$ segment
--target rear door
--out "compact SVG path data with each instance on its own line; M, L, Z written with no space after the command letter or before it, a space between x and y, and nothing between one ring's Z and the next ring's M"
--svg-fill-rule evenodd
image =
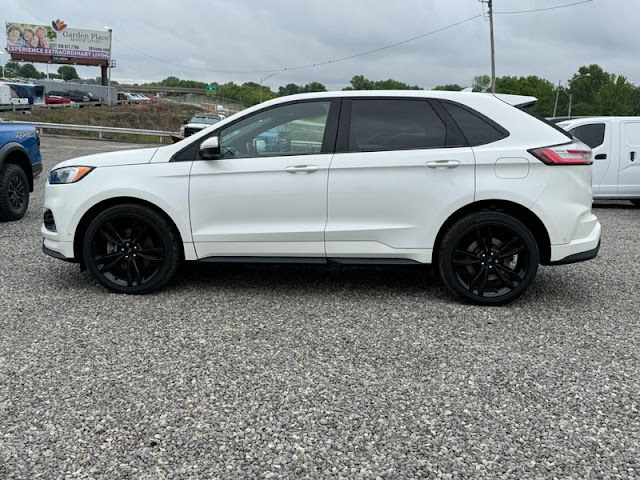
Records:
M620 165L618 177L618 195L625 197L627 196L640 197L640 121L631 120L621 122L621 128L620 132L621 136L620 145Z
M325 233L327 256L331 258L407 258L424 262L431 262L431 250L443 217L448 216L448 210L472 202L474 195L474 155L457 128L443 121L442 107L425 99L407 98L354 98L343 100L336 152L331 163L328 181L328 218Z

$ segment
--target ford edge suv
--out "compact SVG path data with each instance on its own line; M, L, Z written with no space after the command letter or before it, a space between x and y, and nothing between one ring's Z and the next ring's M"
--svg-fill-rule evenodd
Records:
M596 257L600 243L600 224L591 211L591 149L560 129L518 108L535 102L535 98L460 92L412 91L346 91L296 95L268 101L223 120L171 146L99 154L67 160L55 166L48 177L44 198L43 249L48 255L82 264L94 279L112 291L136 294L154 291L171 280L182 261L371 264L436 264L447 287L466 301L481 304L504 304L522 295L533 282L538 266L571 263ZM286 141L266 142L272 132L286 132Z

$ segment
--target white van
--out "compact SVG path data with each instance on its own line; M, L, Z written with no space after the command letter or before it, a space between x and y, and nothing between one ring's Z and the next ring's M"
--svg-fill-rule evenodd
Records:
M598 199L627 199L640 207L640 117L585 117L559 122L558 125L583 142L590 146L593 152L593 198Z

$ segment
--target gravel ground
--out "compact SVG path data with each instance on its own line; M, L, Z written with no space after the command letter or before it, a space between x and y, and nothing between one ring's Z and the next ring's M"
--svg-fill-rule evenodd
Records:
M582 264L541 268L533 288L522 300L501 309L462 305L446 291L440 280L423 268L375 268L299 266L186 266L173 283L157 294L139 297L112 294L93 283L78 267L42 255L39 231L44 178L40 178L26 219L0 225L0 479L130 478L137 479L267 478L640 478L640 336L637 289L640 272L640 212L623 202L610 202L595 209L603 225L603 246L597 259ZM45 173L58 161L85 154L133 147L126 144L43 136Z

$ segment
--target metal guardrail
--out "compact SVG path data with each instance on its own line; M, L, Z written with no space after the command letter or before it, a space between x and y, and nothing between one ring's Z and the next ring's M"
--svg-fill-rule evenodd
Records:
M79 131L94 132L98 134L98 138L102 138L102 133L112 133L136 135L158 136L161 142L163 138L167 137L170 135L178 135L178 132L173 132L158 130L149 130L122 128L118 127L94 126L84 125L62 124L35 122L27 122L34 125L41 135L45 129L52 130L66 130ZM8 122L11 123L25 123L23 122Z

